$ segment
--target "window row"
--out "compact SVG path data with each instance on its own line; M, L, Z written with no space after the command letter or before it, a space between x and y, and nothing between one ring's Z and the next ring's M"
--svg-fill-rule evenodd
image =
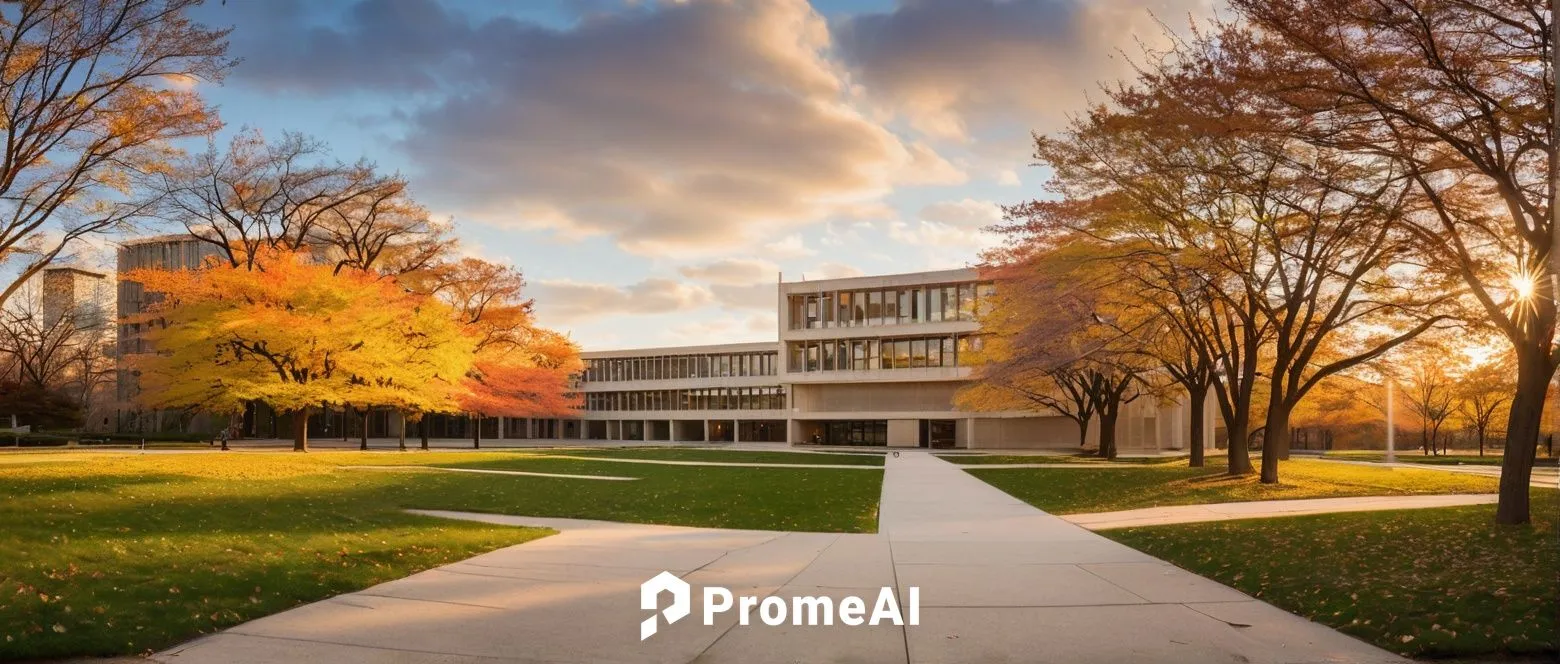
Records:
M952 321L973 321L991 302L993 285L989 283L964 283L957 284L864 290L855 290L793 295L789 298L789 328L794 329L875 326Z
M962 366L967 363L972 352L981 348L981 337L977 335L950 335L941 337L809 341L788 343L788 372L841 371Z
M765 376L777 374L777 352L758 352L752 353L589 359L585 360L584 381L591 382L746 376Z
M585 393L587 411L684 411L707 410L780 410L786 408L784 388L779 386L768 387L630 391Z

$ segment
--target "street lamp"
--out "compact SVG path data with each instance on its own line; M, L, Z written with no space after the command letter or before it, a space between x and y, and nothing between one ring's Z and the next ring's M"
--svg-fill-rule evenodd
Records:
M1393 382L1389 376L1386 381L1386 463L1395 463L1395 427L1393 415Z

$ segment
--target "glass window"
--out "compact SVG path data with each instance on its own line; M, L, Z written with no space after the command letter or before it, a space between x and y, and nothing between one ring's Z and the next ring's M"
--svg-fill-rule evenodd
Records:
M805 327L810 329L818 327L819 316L817 295L808 295L805 299Z
M866 324L871 325L880 325L883 311L883 294L880 290L867 293L866 318Z
M940 339L933 338L928 340L925 366L930 367L938 367L942 366L942 344Z
M908 368L911 366L911 342L907 340L897 340L894 346L893 366L897 369Z
M835 312L834 293L825 293L820 296L820 309L821 327L828 328L834 327Z
M838 308L837 322L839 327L846 327L852 325L852 300L853 294L848 291L842 291L837 294Z
M853 320L854 325L860 326L866 324L867 314L867 293L860 291L855 291L852 296Z
M975 303L976 299L975 294L974 284L961 284L957 286L957 294L958 302L957 306L958 316L959 320L970 321L975 320Z
M861 340L851 341L851 353L852 359L851 368L855 370L867 369L866 342Z
M806 371L810 372L819 370L819 347L817 342L813 341L811 342L806 342Z
M788 325L790 329L799 329L804 326L805 318L805 301L803 297L795 295L788 297Z
M910 367L923 368L927 366L927 339L915 339L910 342L911 348Z
M788 372L798 372L803 371L805 367L804 360L804 348L803 344L796 342L791 342L788 346L789 355L788 358Z
M821 344L822 351L821 358L821 370L826 371L830 371L834 370L835 346L832 341L826 341Z
M941 366L946 366L950 367L955 366L956 355L954 349L954 337L943 337L940 342L941 349L940 353L941 357Z

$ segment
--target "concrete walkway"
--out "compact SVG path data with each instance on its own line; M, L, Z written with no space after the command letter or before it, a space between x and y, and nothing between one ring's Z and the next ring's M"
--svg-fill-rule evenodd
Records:
M1353 497L1262 501L1170 506L1098 513L1066 515L1061 518L1071 523L1093 530L1159 525L1349 512L1447 507L1497 503L1497 494L1471 494L1467 495L1432 495Z
M929 454L908 452L886 462L879 534L828 534L717 530L524 517L438 513L443 516L557 528L562 533L240 625L154 656L160 662L493 662L864 662L1404 662L1394 655L1283 611L1034 509ZM716 615L712 626L702 624L702 586L723 585L738 595L864 597L869 609L881 586L894 588L903 605L912 586L920 588L919 626L793 626L737 625L737 609ZM639 608L639 585L665 569L694 585L693 613L641 642L638 627L653 612Z

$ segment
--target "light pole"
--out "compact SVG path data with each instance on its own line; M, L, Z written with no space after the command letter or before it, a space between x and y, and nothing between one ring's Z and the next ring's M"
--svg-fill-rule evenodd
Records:
M1393 382L1389 376L1386 381L1386 463L1395 463L1395 425L1393 415Z

